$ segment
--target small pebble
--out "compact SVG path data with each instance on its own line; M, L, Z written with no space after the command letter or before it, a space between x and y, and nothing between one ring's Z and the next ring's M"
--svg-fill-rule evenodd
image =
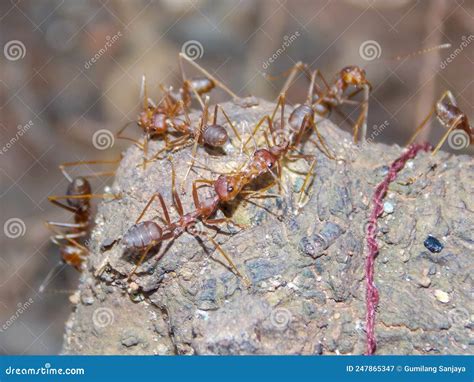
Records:
M424 242L424 246L431 252L433 253L437 253L441 252L444 247L438 239L431 235L428 235L428 236Z
M85 305L92 305L94 302L94 298L92 296L86 295L82 295L81 298L82 303Z
M431 285L431 279L427 276L426 275L416 278L416 283L422 287L427 288Z
M448 303L450 300L449 294L441 290L438 289L434 291L434 294L438 301L439 301L442 303Z
M80 300L80 295L79 291L76 291L75 293L69 296L69 300L71 303L71 304L75 305L79 304Z
M389 202L385 202L383 206L384 212L387 214L392 214L394 212L394 208L393 204Z
M135 336L131 335L123 338L122 338L121 342L123 346L128 347L136 346L139 342L137 338Z

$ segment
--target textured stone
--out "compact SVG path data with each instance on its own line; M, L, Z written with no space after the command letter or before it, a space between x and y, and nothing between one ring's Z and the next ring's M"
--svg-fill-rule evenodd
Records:
M252 284L247 285L231 271L222 257L209 241L185 233L172 243L166 242L151 251L134 277L135 289L130 287L126 277L140 255L124 251L120 238L133 223L152 194L159 191L167 202L173 219L178 216L171 206L170 162L166 160L150 163L145 170L140 165L143 153L134 145L128 149L117 172L114 187L124 193L120 200L108 200L101 203L90 243L91 255L79 288L81 294L97 297L92 305L82 298L76 305L67 326L63 352L70 354L361 354L365 348L365 324L364 235L374 187L386 173L387 167L403 151L400 147L374 144L358 147L353 144L350 135L327 121L319 121L318 128L339 160L329 160L307 142L302 151L317 155L316 174L304 206L298 205L297 187L309 165L302 160L285 164L281 184L284 189L278 198L262 198L255 200L262 208L241 200L226 206L225 213L245 228L235 230L222 226L222 232L209 231ZM381 295L375 323L379 354L439 354L469 353L471 316L472 253L474 244L474 182L472 157L451 156L440 151L436 156L419 154L390 187L390 202L396 207L392 214L382 217L378 239L381 247L376 263L375 281ZM225 147L226 155L198 148L198 162L216 171L227 172L237 169L247 158L231 145ZM265 114L273 111L273 105L260 100L256 106L229 102L222 106L238 126L251 126ZM186 213L192 210L191 182L198 178L217 178L216 174L197 168L189 175L182 201ZM93 328L91 318L97 308L108 308L114 317L113 323L103 328ZM180 183L188 167L190 148L174 152L173 159ZM444 250L434 255L425 249L423 242L430 233L442 239ZM161 209L154 205L145 217L156 221ZM443 303L437 300L434 290L443 290L451 298ZM151 140L149 150L151 155L162 147L162 141ZM203 199L210 191L204 187L199 192ZM196 121L200 113L192 113L191 118ZM278 186L268 192L278 193Z

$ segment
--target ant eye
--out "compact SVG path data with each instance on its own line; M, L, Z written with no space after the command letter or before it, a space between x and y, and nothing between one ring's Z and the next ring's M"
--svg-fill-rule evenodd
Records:
M230 184L227 188L228 193L229 192L233 192L234 189L232 185L231 187Z
M273 167L273 163L272 162L268 162L267 165L268 168L272 168Z

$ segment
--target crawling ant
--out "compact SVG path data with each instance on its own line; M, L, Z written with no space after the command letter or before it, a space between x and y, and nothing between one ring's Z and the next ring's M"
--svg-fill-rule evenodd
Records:
M308 115L307 124L315 124L314 119L314 114L325 117L335 108L345 104L361 105L362 109L356 122L353 127L353 132L354 142L358 143L359 137L359 128L361 128L361 138L365 141L367 126L368 107L369 95L372 87L366 77L365 70L355 65L348 66L339 71L331 85L327 81L319 69L310 72L308 66L300 61L295 64L290 70L290 74L282 89L281 93L286 93L298 71L302 71L311 82L307 99L305 103L295 108L290 116L289 121L291 127L296 128L300 126L304 117ZM360 91L364 92L362 103L350 99ZM325 90L315 83L316 76L320 79L324 85ZM347 90L350 86L357 90L351 94L346 95ZM321 139L317 133L321 143Z
M216 211L220 202L218 195L200 202L197 189L196 183L193 183L193 200L196 210L185 214L181 200L176 190L175 181L175 172L172 164L172 203L179 216L178 220L174 222L171 221L167 206L161 193L157 193L153 194L147 203L135 222L122 237L122 242L126 249L139 250L143 252L138 262L129 274L128 279L130 279L144 260L150 249L156 246L166 240L174 240L186 232L195 236L204 235L214 246L218 251L226 260L231 268L238 276L243 277L232 260L212 237L205 233L201 232L195 232L196 224L200 221L206 226L213 228L218 228L214 225L224 222L230 222L237 226L239 225L226 218L210 219ZM161 218L164 224L163 226L153 221L141 221L147 210L155 199L159 199L164 218Z
M150 162L159 159L163 152L168 151L175 151L194 142L193 158L197 149L197 145L206 145L215 148L222 148L229 140L229 136L225 127L221 124L217 123L219 109L231 127L237 139L241 140L239 133L223 108L219 105L215 105L212 121L213 122L209 123L209 97L206 96L198 128L193 128L189 118L186 114L186 120L179 124L173 124L174 129L183 135L173 141L167 141L164 148L160 150L151 158L146 161Z
M474 129L470 124L467 116L458 106L455 98L451 91L446 90L435 103L429 113L417 128L415 132L408 143L408 145L414 142L417 136L426 125L434 113L441 124L447 130L436 147L432 150L432 155L436 154L442 146L450 134L455 130L460 130L468 136L462 139L466 139L466 145L474 145Z
M95 198L116 198L119 196L107 193L101 194L94 194L90 183L87 178L108 175L112 175L116 172L99 172L83 176L73 177L66 171L66 167L103 163L110 164L119 162L119 160L100 160L71 162L61 164L59 168L69 183L65 195L54 195L47 197L51 203L64 209L72 213L74 222L70 223L49 221L44 223L52 232L51 241L58 245L62 262L73 267L79 271L83 271L86 258L88 254L88 249L81 242L89 233L91 226L91 219L92 209L90 201ZM43 290L46 282L53 273L50 273L40 289Z
M139 114L136 123L145 131L145 139L143 144L133 138L125 137L123 133L130 123L125 124L117 133L118 138L132 141L144 151L145 160L144 167L147 161L148 141L155 136L162 136L166 143L166 151L180 146L191 137L198 136L198 140L210 146L221 147L228 139L227 132L222 132L223 128L212 126L208 133L200 135L192 126L187 111L191 103L193 94L203 109L203 114L207 112L201 96L211 91L217 86L221 88L234 98L238 97L228 87L181 52L179 56L180 69L183 80L182 86L175 93L172 88L166 89L161 84L160 86L164 94L160 103L156 106L147 94L145 75L142 79L141 93L143 97L143 109ZM188 80L183 69L183 60L185 60L201 71L206 77L195 77ZM173 141L169 141L168 137L171 127L174 131L184 135Z

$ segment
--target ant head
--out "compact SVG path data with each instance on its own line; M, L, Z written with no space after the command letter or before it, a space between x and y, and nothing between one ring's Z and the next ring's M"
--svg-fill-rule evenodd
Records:
M271 170L274 168L277 161L277 157L270 151L272 150L264 149L258 149L254 154L254 160L257 165L257 166L263 170Z
M91 194L92 190L91 191L91 186L89 182L86 178L82 177L76 177L68 186L67 195L73 196L80 195L84 195ZM83 207L86 203L88 199L81 199L71 198L67 199L67 203L71 206L76 208Z
M220 200L225 202L234 199L241 190L241 185L240 178L235 175L220 175L216 181L214 185L215 190Z
M220 147L224 146L227 142L229 138L226 129L222 126L217 124L213 124L208 126L204 131L202 136L204 143L214 147Z
M343 81L349 85L358 86L364 85L369 83L367 82L365 70L357 66L347 66L341 70L341 74Z
M167 129L167 116L163 113L155 113L151 118L152 124L151 129L154 134L162 134L166 133Z

